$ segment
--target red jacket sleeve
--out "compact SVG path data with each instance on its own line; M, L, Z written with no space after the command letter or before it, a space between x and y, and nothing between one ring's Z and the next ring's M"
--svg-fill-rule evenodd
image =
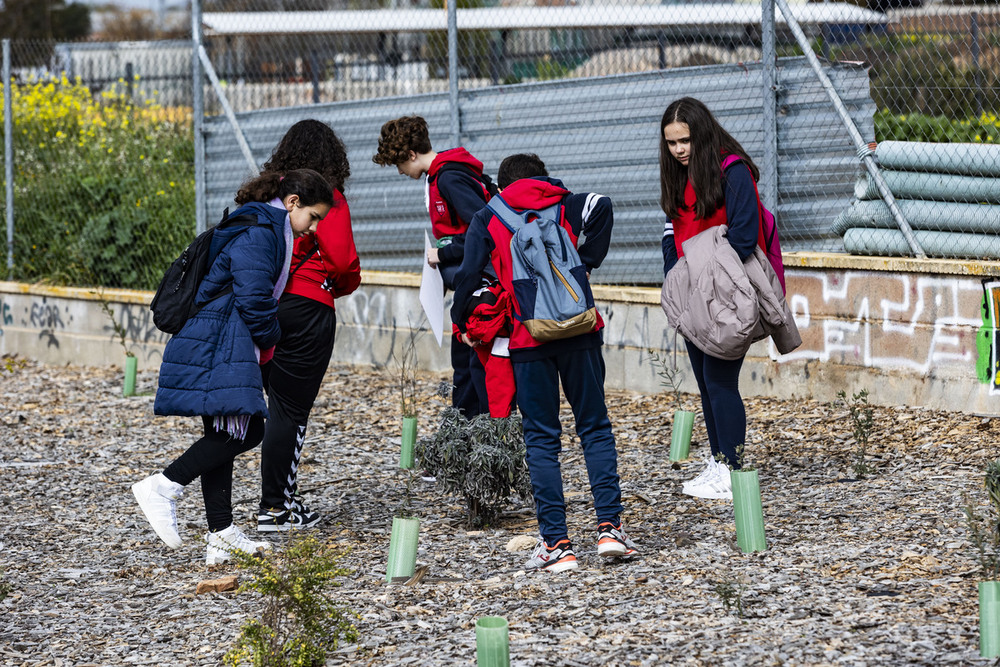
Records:
M348 295L357 289L361 281L360 264L353 236L349 206L343 194L334 189L334 205L327 216L319 222L315 234L323 263L328 275L333 295L337 297Z

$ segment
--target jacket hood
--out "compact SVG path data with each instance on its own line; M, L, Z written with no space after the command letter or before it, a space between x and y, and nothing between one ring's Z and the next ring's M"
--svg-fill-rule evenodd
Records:
M463 164L468 166L480 176L483 172L483 163L472 155L464 147L458 147L440 152L433 160L428 170L428 177L434 177L445 163L453 162Z
M571 194L563 185L559 179L548 177L535 177L517 180L502 190L502 197L510 206L521 210L528 209L539 209L554 205L567 195Z

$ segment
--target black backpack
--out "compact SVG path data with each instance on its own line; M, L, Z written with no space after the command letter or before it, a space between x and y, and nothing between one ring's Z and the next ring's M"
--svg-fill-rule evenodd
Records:
M257 217L253 214L245 214L229 217L227 207L219 224L198 235L166 271L150 304L154 325L160 330L169 334L177 334L188 320L202 308L195 305L195 299L202 280L207 273L214 258L210 257L211 243L216 229L238 225L248 227L257 225ZM232 283L213 297L217 297L232 291Z

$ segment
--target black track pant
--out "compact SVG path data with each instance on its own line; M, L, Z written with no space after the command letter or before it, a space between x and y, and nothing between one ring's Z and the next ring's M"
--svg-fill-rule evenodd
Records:
M317 395L332 355L336 325L334 308L305 297L285 294L280 300L278 314L282 337L275 350L273 359L263 367L265 387L268 393L268 418L261 451L261 510L289 508L293 494L297 493L297 473L302 452L308 417Z
M164 470L164 475L171 481L186 486L200 476L209 531L215 532L225 529L233 523L232 494L233 462L238 455L259 445L264 434L264 418L255 415L250 420L245 440L237 440L225 432L219 432L213 429L213 417L203 417L204 436L191 445L187 450Z

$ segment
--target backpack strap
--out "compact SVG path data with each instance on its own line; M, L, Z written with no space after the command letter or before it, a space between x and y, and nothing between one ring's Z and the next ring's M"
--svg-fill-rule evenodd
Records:
M721 167L723 171L736 162L743 162L743 157L731 153L726 155L722 162ZM758 204L758 209L759 225L763 230L763 205L759 195L759 191L756 180L751 178L754 185L754 189ZM765 230L765 246L764 251L769 252L773 244L774 236L776 232L776 225L769 230Z
M289 272L289 277L293 276L301 267L319 251L319 243L314 238L314 243L311 249L307 253L305 257Z

